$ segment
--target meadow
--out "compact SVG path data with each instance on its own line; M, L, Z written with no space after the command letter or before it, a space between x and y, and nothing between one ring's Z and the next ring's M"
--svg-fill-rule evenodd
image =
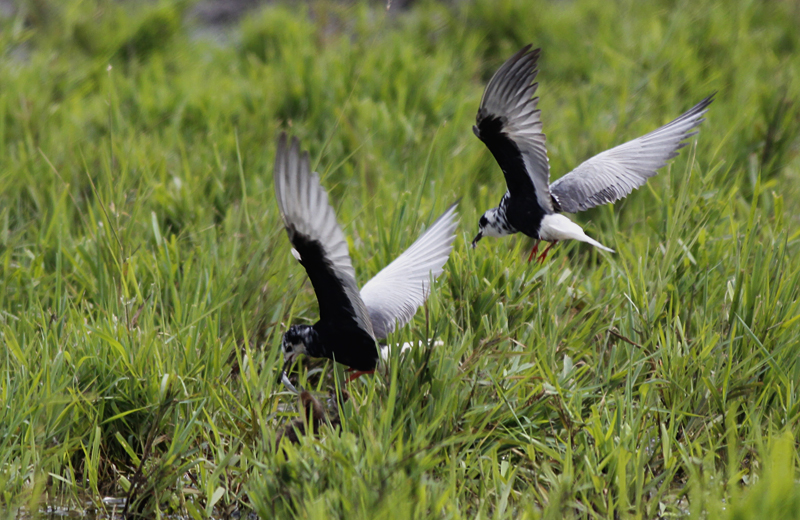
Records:
M486 0L416 3L405 10L376 3L318 1L268 5L222 27L203 24L193 1L36 0L4 11L0 26L0 513L13 518L61 508L89 514L120 514L125 497L128 516L307 518L800 518L800 363L800 4L789 0L618 0ZM350 398L340 409L341 425L275 449L275 436L301 413L296 398L279 385L281 333L291 324L317 320L315 296L302 268L292 257L273 194L272 173L276 137L283 129L300 138L318 169L348 240L360 284L376 274L457 198L461 221L453 253L426 306L390 342L418 341L424 345L402 355L395 350L383 372L349 385ZM649 132L717 91L701 131L670 165L623 201L575 216L590 235L617 251L609 255L582 244L558 244L544 265L526 262L531 242L522 236L469 246L482 211L496 205L506 188L496 162L471 130L484 84L503 61L528 42L542 48L538 90L553 180L600 151ZM297 372L301 383L323 397L336 380L332 363L305 360Z

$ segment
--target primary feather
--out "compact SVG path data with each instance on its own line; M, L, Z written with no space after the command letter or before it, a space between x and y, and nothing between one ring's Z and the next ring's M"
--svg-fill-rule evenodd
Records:
M417 310L425 301L429 293L430 283L440 275L452 249L457 223L456 203L449 207L408 249L365 284L361 291L361 296L368 310L376 339L382 339L386 337L398 327L402 327L412 319Z

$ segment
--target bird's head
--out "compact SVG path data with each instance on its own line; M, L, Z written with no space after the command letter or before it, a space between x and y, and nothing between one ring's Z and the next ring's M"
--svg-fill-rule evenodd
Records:
M307 354L311 335L313 330L311 326L307 325L292 325L283 336L282 341L281 348L284 358L284 364L290 364L301 354Z
M475 248L478 242L485 236L492 237L501 237L508 234L503 227L499 225L498 214L498 208L492 208L494 209L487 210L481 217L479 221L479 229L477 234L472 242L472 247Z
M281 377L282 382L285 378L285 374L297 357L301 354L308 354L309 350L309 345L312 341L312 336L314 332L313 328L308 325L292 325L283 336L281 345L284 361Z

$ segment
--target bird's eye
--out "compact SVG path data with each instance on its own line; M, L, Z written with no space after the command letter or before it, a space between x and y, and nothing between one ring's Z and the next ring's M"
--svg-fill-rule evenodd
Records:
M480 220L479 221L479 226L482 228L486 227L488 224L488 220L485 216L481 216Z

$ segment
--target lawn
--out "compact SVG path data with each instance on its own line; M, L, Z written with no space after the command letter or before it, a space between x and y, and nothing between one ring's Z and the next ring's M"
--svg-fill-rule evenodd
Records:
M129 516L308 518L800 518L800 362L800 4L789 0L755 1L516 0L420 1L409 7L331 1L266 5L224 25L208 24L195 1L38 0L3 9L0 21L0 485L0 512L9 517L60 508L120 512L127 497ZM292 255L273 194L272 171L276 137L283 129L300 138L329 192L362 284L402 251L456 199L462 220L454 250L425 307L390 342L422 342L403 356L396 349L382 372L349 385L349 399L339 410L341 425L275 448L276 436L302 413L297 399L279 384L281 333L292 323L313 323L319 314L311 285ZM530 239L483 239L475 250L469 247L482 212L498 203L506 187L493 157L471 131L484 84L504 60L529 41L542 49L538 91L554 180L596 153L663 125L713 92L718 92L699 133L660 174L622 201L573 217L615 255L575 243L558 244L545 264L527 263ZM329 362L304 360L294 375L323 400L341 373Z

